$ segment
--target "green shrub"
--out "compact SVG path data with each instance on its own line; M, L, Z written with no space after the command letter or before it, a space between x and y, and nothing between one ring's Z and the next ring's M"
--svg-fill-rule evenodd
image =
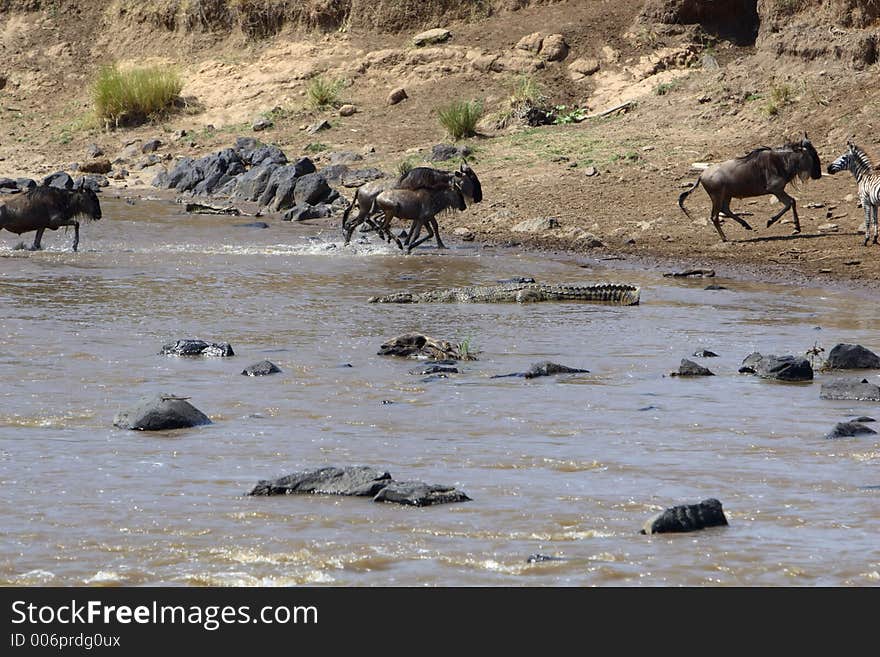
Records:
M479 101L456 101L437 110L439 122L446 130L450 138L457 140L475 135L475 126L483 115L483 104Z
M339 93L345 85L345 81L340 79L334 80L329 80L321 76L317 76L308 83L306 91L309 101L314 108L321 109L335 107L341 104L339 97Z
M782 85L773 87L770 94L770 98L761 108L764 114L771 117L776 116L783 107L792 103L794 94L790 86L786 85Z
M404 176L416 166L415 157L411 155L404 159L398 162L396 169L398 176L402 178Z
M158 66L120 70L115 64L101 68L91 90L95 114L99 120L117 125L124 124L135 124L158 118L172 110L178 101L183 84L178 74L174 69Z
M664 82L657 85L654 89L656 95L660 96L665 95L675 89L677 84L674 80L669 82Z

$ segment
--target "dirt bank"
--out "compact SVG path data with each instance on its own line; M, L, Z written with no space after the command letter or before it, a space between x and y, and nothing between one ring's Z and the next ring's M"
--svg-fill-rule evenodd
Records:
M679 211L677 197L700 171L692 165L724 160L762 145L777 145L808 132L825 166L843 151L850 135L873 154L878 142L874 129L880 95L875 86L877 18L871 2L753 2L757 22L733 34L707 19L700 2L472 2L467 16L448 10L463 3L383 1L384 13L375 13L376 3L301 2L299 13L271 14L283 3L0 2L0 54L7 66L0 72L0 175L37 177L87 161L89 144L97 144L114 163L113 187L131 192L150 183L156 168L142 170L138 144L155 136L164 142L157 153L165 167L183 155L203 155L231 145L238 135L251 135L282 147L291 156L306 154L327 165L331 151L352 151L365 157L358 165L393 171L403 159L421 163L434 144L447 141L435 110L452 99L481 99L489 113L505 111L513 85L525 75L542 86L548 106L580 107L590 115L632 100L626 111L571 124L497 129L491 120L482 123L479 136L465 141L484 188L485 202L440 224L451 240L468 232L483 242L575 251L600 257L667 258L695 266L788 272L793 280L840 280L872 285L880 279L880 247L862 247L863 215L850 174L827 176L794 188L804 232L792 236L789 219L766 229L766 219L780 207L767 196L733 203L756 229L749 233L729 220L724 226L730 241L722 244L708 221L709 198L699 189L687 200L694 222ZM134 128L107 129L90 119L89 85L99 65L113 61L129 64L160 61L181 71L187 108L159 122ZM347 80L341 99L356 106L351 116L309 108L304 88L315 75ZM569 54L555 61L519 40L534 33L563 35ZM453 37L441 44L417 49L410 40L416 31L433 26L449 27ZM410 98L394 106L386 102L389 91L404 85ZM310 136L301 128L326 117L332 128ZM267 114L274 125L255 135L250 123ZM254 20L261 15L271 28L256 30Z

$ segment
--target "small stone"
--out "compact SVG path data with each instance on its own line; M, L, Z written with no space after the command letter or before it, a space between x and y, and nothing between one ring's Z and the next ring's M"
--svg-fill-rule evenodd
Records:
M591 177L599 175L599 171L593 166L588 166L584 171L585 175L589 177Z
M84 173L108 174L112 169L112 165L108 159L97 159L80 164L79 170Z
M338 112L339 116L346 117L354 115L357 111L356 105L348 104L344 104L339 108Z
M548 61L563 61L568 55L569 51L569 47L564 38L561 34L551 34L544 38L539 54Z
M452 33L450 30L443 28L436 28L434 29L428 30L415 35L412 39L413 44L417 47L445 42L452 37Z
M96 144L90 144L87 149L87 153L89 157L94 158L99 157L104 154L103 150Z
M453 235L466 242L470 242L475 240L475 236L473 232L466 228L462 227L458 227L453 230Z
M535 32L525 36L520 39L515 46L516 49L523 50L537 54L540 51L543 44L544 36L542 32Z
M679 370L671 373L671 376L714 376L714 374L707 368L687 359L682 359L680 365Z
M279 367L270 361L264 360L249 366L242 371L241 374L247 376L264 376L279 373L282 371Z
M640 534L651 534L677 532L688 532L714 526L727 526L728 522L723 512L721 501L713 498L709 498L695 505L684 505L671 507L649 519L644 525Z
M144 154L155 152L163 143L158 139L152 139L145 142L141 147L141 152Z
M402 87L395 89L391 91L387 99L387 103L390 105L394 105L408 98L406 90Z
M718 354L708 350L703 349L696 351L693 355L694 357L705 358L718 357Z
M274 124L271 120L264 116L260 116L255 119L252 124L252 129L255 131L262 131L266 129L271 128Z
M331 124L327 120L323 119L311 125L306 128L306 132L309 134L316 134L317 132L331 128Z

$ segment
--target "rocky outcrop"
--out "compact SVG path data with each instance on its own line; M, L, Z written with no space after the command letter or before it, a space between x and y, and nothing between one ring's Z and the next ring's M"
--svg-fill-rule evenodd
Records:
M501 375L494 375L492 378L520 377L529 379L555 375L560 374L589 373L590 370L574 368L544 360L543 362L534 363L527 371Z
M412 506L422 506L469 501L470 497L453 487L414 481L396 482L389 473L364 466L350 466L341 468L329 466L310 471L298 472L273 480L262 480L247 494L251 496L285 495L296 494L319 494L370 497L376 502L390 502Z
M830 369L880 369L880 356L868 349L860 345L847 344L842 343L834 346L829 353L826 363L826 367Z
M825 439L834 439L846 437L854 437L860 435L877 434L877 431L859 422L852 421L850 422L842 422L837 424L832 431L825 435Z
M707 368L687 359L682 359L678 370L670 374L670 376L679 376L683 377L698 376L714 376L714 373Z
M493 303L516 302L520 303L550 301L579 301L620 305L635 305L639 304L640 287L622 284L600 284L584 286L525 283L512 283L489 286L477 286L457 288L419 293L398 293L370 298L369 303Z
M738 372L755 374L762 378L791 382L800 381L812 381L814 373L811 364L806 358L789 355L783 356L769 355L765 356L759 353L755 352L745 358Z
M640 533L649 534L680 532L689 532L715 526L725 526L729 524L723 511L721 502L713 497L702 501L698 504L670 507L646 521Z
M203 413L188 402L189 398L166 394L161 394L154 396L142 398L132 409L118 413L113 420L114 426L124 429L147 431L159 431L193 427L212 423L210 419Z
M391 482L377 493L373 499L374 502L391 502L404 505L421 507L440 504L464 502L472 500L466 494L450 486L413 481L405 482Z
M409 333L392 338L381 345L377 355L398 356L412 358L426 358L436 360L461 360L463 356L459 347L448 341L441 340L417 333Z
M848 379L840 379L823 382L820 391L820 398L830 400L876 401L880 401L880 386L868 382L867 379L858 380Z
M235 355L233 350L230 344L226 342L218 343L209 343L205 341L194 339L185 339L163 345L160 353L163 355L188 356L230 357Z
M283 372L280 368L269 360L264 360L247 367L241 372L242 375L251 376L264 376Z

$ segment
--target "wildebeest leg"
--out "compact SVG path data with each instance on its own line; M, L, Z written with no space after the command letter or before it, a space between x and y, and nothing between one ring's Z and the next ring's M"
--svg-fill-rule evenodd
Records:
M751 226L743 219L731 210L729 206L729 199L721 206L721 211L727 216L735 220L747 230L753 230Z
M76 252L78 247L79 239L79 228L80 226L79 222L74 222L74 226L75 234L73 243L72 247L74 252Z
M387 241L390 243L391 239L394 239L399 249L403 250L404 246L398 238L394 236L391 230L391 222L393 218L393 215L386 212L383 221L377 229L384 232L387 237Z
M778 200L784 204L783 209L772 217L767 222L767 227L769 227L781 218L781 216L791 208L792 210L795 227L794 232L798 234L801 230L796 207L796 200L785 192L786 191L782 190L774 193Z
M710 216L710 219L717 231L723 242L727 242L727 239L721 228L719 217L719 213L720 209L713 199L713 205Z
M30 250L36 251L41 249L41 241L45 228L40 228L36 230L36 234L34 242Z
M433 229L436 237L437 247L439 249L445 249L447 248L440 238L440 234L438 222L436 220L433 216L430 220L430 225Z
M409 251L415 248L421 244L435 236L435 234L439 240L439 228L434 229L437 225L433 217L423 222L419 222L418 228L416 228L414 237L417 237L423 225L426 227L426 235L420 239L411 241L408 247Z

